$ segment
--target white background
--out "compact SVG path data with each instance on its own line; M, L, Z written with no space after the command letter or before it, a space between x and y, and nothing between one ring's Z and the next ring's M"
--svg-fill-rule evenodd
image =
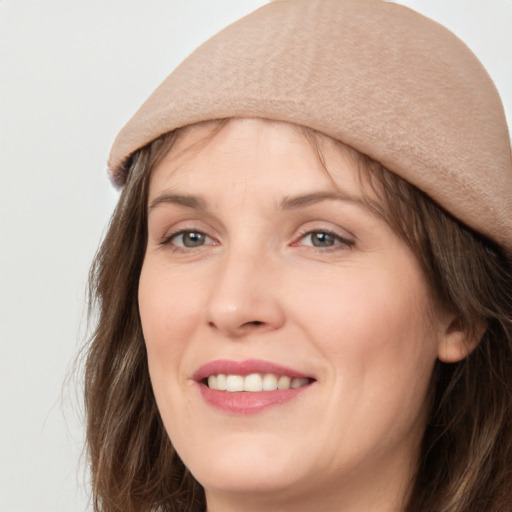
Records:
M105 177L106 158L115 134L147 96L194 47L228 23L264 4L263 0L0 0L0 512L68 512L89 510L80 398L80 376L73 371L73 363L85 334L85 290L88 267L118 196ZM405 0L401 2L437 19L457 33L483 61L502 94L510 126L512 118L512 0Z

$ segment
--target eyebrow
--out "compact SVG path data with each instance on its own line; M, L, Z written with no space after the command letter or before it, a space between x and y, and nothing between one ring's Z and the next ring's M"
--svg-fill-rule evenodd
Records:
M352 203L367 208L367 204L360 198L356 197L344 192L339 191L337 192L315 192L301 195L285 197L280 204L280 209L289 210L310 206L326 200L332 200Z
M322 191L285 197L278 205L278 209L283 210L292 210L310 206L321 202L330 200L339 201L350 203L363 207L367 210L368 206L361 198L353 196L344 192L326 192ZM147 210L150 212L158 206L162 204L172 204L192 209L208 210L207 201L202 197L193 195L167 192L165 192L152 200Z
M164 204L173 204L186 207L193 209L199 209L206 210L207 208L206 201L202 198L198 196L190 195L186 194L168 193L163 193L155 198L150 204L148 210L150 212L159 205Z

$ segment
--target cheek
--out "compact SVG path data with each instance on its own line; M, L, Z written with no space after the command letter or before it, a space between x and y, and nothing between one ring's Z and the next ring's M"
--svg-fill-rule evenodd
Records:
M363 270L348 268L337 274L326 275L324 279L317 279L313 282L305 282L302 287L293 294L305 328L310 325L316 329L331 333L330 338L336 339L335 345L348 343L358 350L367 350L371 353L377 353L380 349L401 350L412 345L406 341L414 337L421 337L431 330L429 317L427 313L429 306L427 289L420 274L410 272L406 281L390 272L368 269ZM348 347L340 347L340 353Z
M160 371L164 373L170 368L175 369L181 359L181 355L186 347L186 342L193 328L197 325L198 296L190 291L191 287L184 286L175 279L169 279L164 271L157 271L149 265L144 265L140 276L138 297L141 322L148 355L151 376L154 380L155 372Z
M315 295L301 305L303 329L307 330L325 359L330 362L330 376L343 401L349 396L356 411L361 403L368 402L376 412L382 405L391 415L404 410L404 405L408 403L411 411L417 410L424 402L437 352L436 338L428 311L429 306L427 289L419 272L408 272L406 281L392 272L347 272L341 282L326 281L323 290L316 289Z
M188 384L187 376L183 370L189 344L198 323L197 311L200 301L193 291L196 287L184 286L175 275L169 276L163 268L145 264L141 272L138 295L140 316L147 354L149 373L157 405L169 436L178 443L183 433L180 428L176 429L189 416L187 403L183 395L183 390ZM174 419L178 417L182 419L178 424Z

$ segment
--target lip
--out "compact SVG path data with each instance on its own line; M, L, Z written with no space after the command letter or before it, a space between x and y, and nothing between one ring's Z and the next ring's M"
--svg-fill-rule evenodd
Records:
M296 398L311 386L316 380L312 377L285 366L262 360L251 359L242 361L220 360L212 361L203 365L194 373L193 378L200 390L203 399L210 406L225 413L233 415L244 415L260 413L270 407L286 404ZM313 379L311 383L302 387L293 389L256 392L229 392L210 389L204 382L209 375L226 374L245 376L253 373L269 373L288 376L292 378L308 378Z
M295 370L278 364L267 361L255 359L249 359L243 361L221 360L214 360L203 365L193 374L193 379L198 382L202 381L211 375L223 374L227 374L245 376L254 373L271 373L279 375L285 375L294 378L311 378L311 377Z

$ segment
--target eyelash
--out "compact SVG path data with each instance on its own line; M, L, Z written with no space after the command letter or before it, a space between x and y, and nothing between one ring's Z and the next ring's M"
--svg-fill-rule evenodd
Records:
M355 242L338 234L334 231L327 229L309 229L301 233L296 240L290 245L295 246L304 245L320 252L330 252L349 249L354 246ZM205 246L206 245L216 245L216 241L205 233L199 230L191 229L182 229L166 236L159 245L172 247L173 252L186 253ZM187 234L194 234L204 237L213 241L213 243L199 245L190 247L173 245L172 242L179 237ZM334 238L334 245L320 246L316 246L312 244L299 244L304 238L319 234Z
M349 239L342 236L338 233L334 231L327 229L308 229L299 235L296 242L291 245L300 245L299 242L309 236L311 237L312 235L319 234L326 235L333 238L335 242L333 245L321 247L321 246L308 245L308 247L311 247L316 250L323 253L326 252L331 252L350 249L354 246L355 242Z
M194 246L190 247L173 245L172 241L181 236L188 234L192 234L199 235L206 238L214 241L214 243L209 245L216 245L214 239L210 237L202 231L194 229L182 229L172 233L165 237L159 245L172 247L173 252L185 253L204 246L205 244L200 245L195 247Z

